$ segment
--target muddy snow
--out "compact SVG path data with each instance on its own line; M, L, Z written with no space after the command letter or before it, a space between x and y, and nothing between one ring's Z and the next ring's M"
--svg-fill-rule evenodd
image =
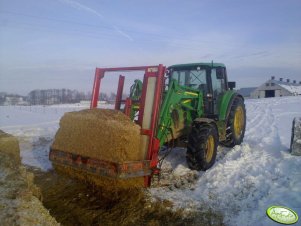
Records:
M161 186L155 186L147 190L153 199L165 200L171 203L174 210L182 208L184 212L196 212L207 211L218 214L222 212L222 220L225 225L278 225L266 216L266 209L272 205L282 205L294 209L301 217L301 157L290 155L289 150L293 117L301 117L301 97L283 97L253 100L246 100L247 118L247 125L244 143L231 149L219 147L217 161L213 167L205 172L191 171L187 166L185 159L185 149L179 148L172 150L163 163L160 181ZM47 173L52 168L48 158L49 147L58 128L59 119L65 112L83 109L85 106L65 105L47 107L39 106L24 106L20 107L0 106L0 129L18 136L20 142L22 162L27 165L36 167Z
M48 225L50 226L59 225L53 217L51 217L47 209L45 209L40 200L41 196L40 190L33 182L34 177L32 173L28 172L20 163L20 156L18 142L15 138L5 133L0 130L0 224L4 226L15 225L29 226L34 225Z

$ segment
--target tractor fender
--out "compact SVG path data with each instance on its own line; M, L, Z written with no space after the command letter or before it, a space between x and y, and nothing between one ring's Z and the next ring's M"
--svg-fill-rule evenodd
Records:
M233 103L236 98L241 98L243 101L244 103L244 99L242 95L238 93L235 93L232 97L229 103L227 110L226 118L224 119L228 120L228 117L230 113L231 108Z
M227 121L231 108L233 103L236 98L241 98L244 102L244 99L242 95L238 93L231 91L227 91L224 95L220 104L219 120L222 120Z

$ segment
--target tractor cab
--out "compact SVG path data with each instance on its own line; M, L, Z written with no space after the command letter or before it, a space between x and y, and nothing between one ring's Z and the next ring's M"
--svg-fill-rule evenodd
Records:
M168 71L169 77L169 81L176 80L179 85L184 87L188 87L194 90L201 92L203 95L204 106L205 106L204 112L207 117L214 118L218 115L219 110L218 108L218 104L220 100L223 95L229 88L227 79L226 68L224 64L216 63L195 63L193 64L182 64L170 66ZM233 88L233 82L229 85Z

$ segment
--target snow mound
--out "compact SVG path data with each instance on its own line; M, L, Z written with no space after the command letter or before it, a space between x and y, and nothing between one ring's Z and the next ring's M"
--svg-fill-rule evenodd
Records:
M175 203L176 207L210 209L218 212L222 212L224 216L224 223L227 225L276 225L266 215L266 209L272 205L282 205L291 208L301 215L301 175L300 170L301 162L301 158L297 156L292 156L289 152L289 147L291 131L291 124L294 117L301 115L301 97L290 97L286 98L274 98L246 101L247 115L247 125L244 143L231 149L227 148L219 147L218 152L217 161L213 167L205 172L198 172L198 179L192 189L190 188L170 190L164 187L150 189L153 196L167 199ZM171 152L172 157L166 158L166 165L173 165L174 171L177 175L188 174L189 169L185 168L185 150L181 153L177 152Z

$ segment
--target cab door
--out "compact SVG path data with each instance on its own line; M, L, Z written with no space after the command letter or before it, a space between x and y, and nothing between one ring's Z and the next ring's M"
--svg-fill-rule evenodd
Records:
M211 88L210 92L212 100L210 101L212 102L211 107L211 114L214 116L218 116L219 113L218 104L226 90L227 89L226 84L227 84L226 77L225 68L219 67L215 68L212 68L211 70L210 81L211 85L210 88Z

